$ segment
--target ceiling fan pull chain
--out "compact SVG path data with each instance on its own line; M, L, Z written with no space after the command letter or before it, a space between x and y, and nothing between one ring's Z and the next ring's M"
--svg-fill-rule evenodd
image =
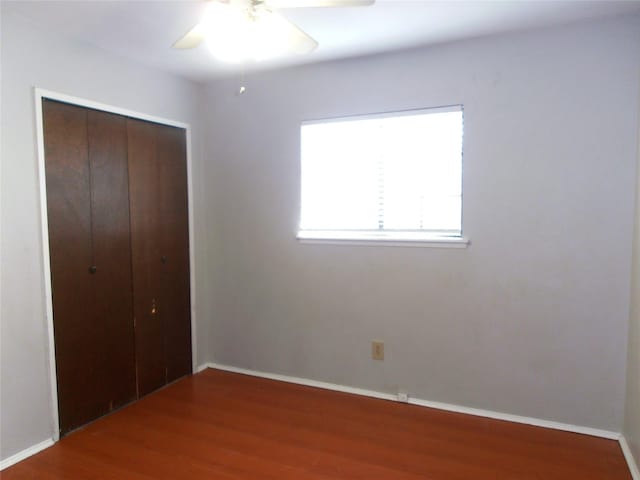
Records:
M237 91L237 95L239 96L245 93L246 89L245 84L245 64L243 61L241 68L240 85Z

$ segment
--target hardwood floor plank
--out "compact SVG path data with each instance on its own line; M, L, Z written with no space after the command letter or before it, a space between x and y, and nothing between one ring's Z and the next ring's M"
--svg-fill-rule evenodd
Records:
M460 480L479 479L504 480L631 479L618 442L588 436L385 401L214 370L207 371L184 379L70 435L52 447L2 472L2 479L10 480L38 478L44 480L186 479L345 480L349 479L412 480Z

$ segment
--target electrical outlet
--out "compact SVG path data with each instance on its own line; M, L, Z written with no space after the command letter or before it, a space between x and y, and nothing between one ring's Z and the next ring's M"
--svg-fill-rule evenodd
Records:
M372 359L377 360L384 360L384 342L380 341L373 341L372 344Z
M397 400L400 402L407 403L409 402L409 396L408 392L404 391L399 391L397 396Z

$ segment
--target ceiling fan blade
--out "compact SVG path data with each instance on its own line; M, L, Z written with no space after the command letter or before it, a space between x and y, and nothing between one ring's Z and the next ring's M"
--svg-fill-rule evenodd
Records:
M303 31L283 16L275 12L264 11L261 15L257 24L254 49L258 52L257 57L271 58L286 54L297 54L301 55L310 53L318 47L318 42Z
M282 18L287 24L289 32L288 31L289 43L293 53L302 55L310 53L318 47L318 42L297 26L283 17Z
M175 42L172 46L172 48L179 49L190 49L198 47L205 39L205 28L200 22L182 37Z
M368 6L374 4L376 0L265 0L266 5L270 8L300 8L323 7L345 7Z

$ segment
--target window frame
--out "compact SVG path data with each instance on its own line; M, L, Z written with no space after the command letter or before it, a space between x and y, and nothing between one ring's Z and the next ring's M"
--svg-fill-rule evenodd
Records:
M470 242L468 237L464 236L464 110L464 104L452 104L435 107L428 107L376 113L349 115L302 121L300 125L300 166L298 226L296 236L299 243L309 244L353 245L370 246L432 247L449 248L466 248ZM449 112L461 112L463 126L461 143L460 216L460 235L448 235L442 231L414 230L359 230L353 229L327 230L301 229L302 213L303 184L302 171L303 160L302 155L302 132L304 126L322 124L410 116L422 113L435 114Z

